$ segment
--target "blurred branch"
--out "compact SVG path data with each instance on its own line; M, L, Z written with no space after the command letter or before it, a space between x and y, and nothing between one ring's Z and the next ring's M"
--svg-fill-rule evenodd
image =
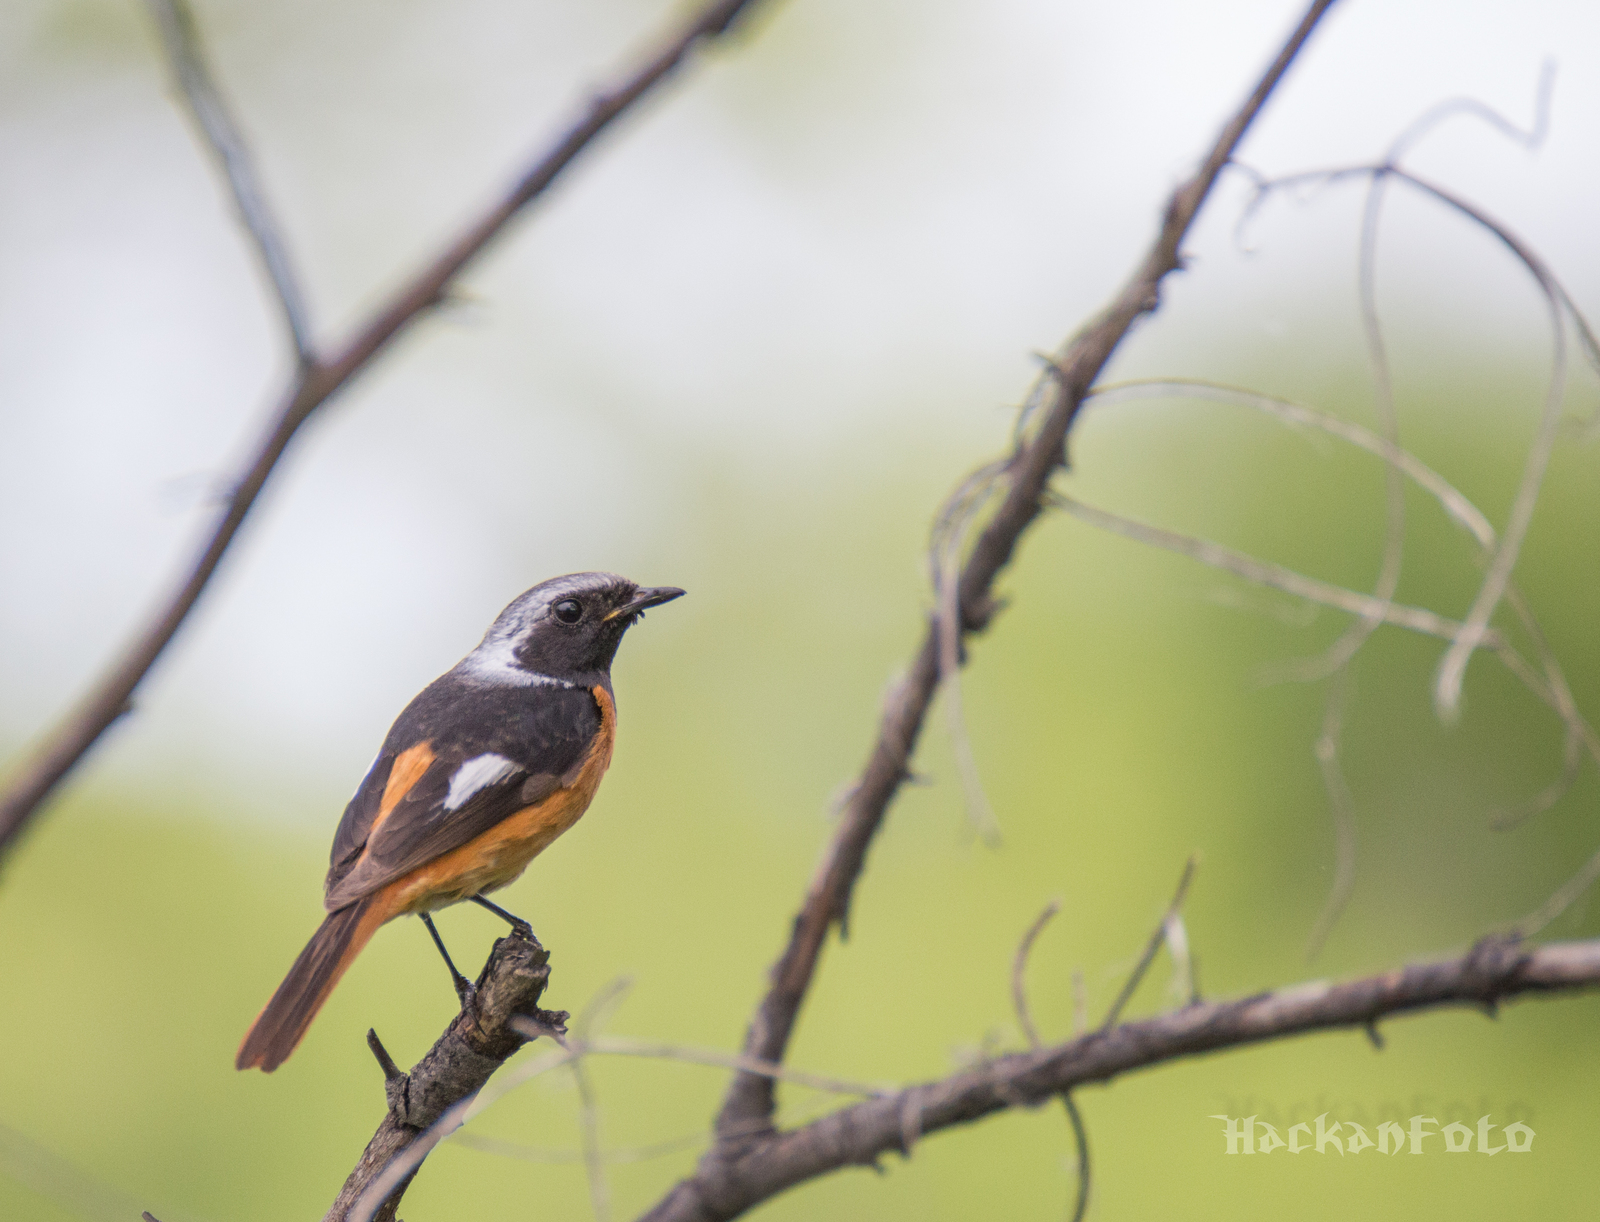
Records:
M502 199L464 229L437 257L414 274L367 323L328 358L306 353L252 457L232 487L224 513L194 564L148 623L72 711L47 736L0 793L0 855L6 851L51 792L115 721L130 709L134 692L197 602L271 474L302 424L361 373L400 333L445 298L458 277L529 203L541 196L597 137L673 72L700 45L721 38L757 0L713 0L660 42L643 63L614 86L594 95L580 117L531 166ZM232 141L238 137L223 115L218 131ZM192 45L193 29L180 30L180 48ZM217 136L202 115L201 124L216 149Z
M1524 995L1567 992L1600 986L1600 939L1524 948L1513 938L1484 939L1461 957L1414 965L1341 984L1313 982L1230 1001L1193 1003L1176 1012L1100 1030L1061 1044L993 1058L972 1069L843 1108L798 1129L762 1134L722 1160L708 1163L645 1216L646 1222L724 1222L801 1182L849 1166L874 1166L885 1153L908 1154L906 1133L928 1134L1013 1108L1037 1106L1078 1086L1183 1058L1316 1031L1371 1028L1381 1019L1422 1009L1471 1005L1493 1014L1500 1001Z
M715 1050L613 1037L566 1038L566 1030L550 1025L551 1014L533 1018L513 1016L507 1025L530 1039L548 1035L560 1045L559 1049L518 1066L479 1094L465 1094L433 1118L427 1129L408 1143L394 1149L387 1162L377 1164L348 1216L331 1214L324 1222L390 1222L393 1213L375 1212L392 1192L397 1197L430 1151L442 1141L453 1136L467 1121L522 1084L563 1066L575 1066L590 1055L612 1055L676 1061L769 1075L825 1092L872 1098L891 1096L893 1091L812 1074ZM580 1155L591 1170L606 1159L589 1137ZM390 1079L391 1107L395 1089L387 1055L374 1048Z
M1007 486L997 509L977 538L950 600L962 637L984 629L998 608L990 588L1009 561L1023 531L1044 508L1049 478L1064 463L1066 436L1089 389L1135 321L1158 308L1162 279L1182 266L1180 248L1194 219L1240 141L1334 0L1315 0L1244 103L1228 121L1195 175L1171 195L1156 240L1125 287L1097 319L1066 343L1038 388L1037 426L1019 441L1000 473ZM908 675L890 692L868 763L845 803L840 824L796 916L789 942L770 974L770 984L747 1029L745 1052L763 1061L781 1061L830 928L846 926L853 887L864 866L867 850L908 772L911 755L941 677L941 614L935 613ZM700 1184L725 1180L723 1164L739 1159L742 1144L757 1141L750 1124L771 1117L776 1102L771 1078L741 1073L731 1084L717 1119L718 1145L707 1153L694 1177L680 1184L660 1207L668 1217L685 1201L700 1199Z
M1100 1028L1103 1032L1113 1027L1151 966L1162 944L1170 940L1170 927L1179 914L1198 863L1198 856L1193 854L1187 860L1173 897L1129 977L1110 1008Z
M198 31L187 0L147 0L159 28L163 46L179 90L226 179L243 224L272 283L291 343L302 366L315 361L311 331L304 302L284 243L258 178L250 149L217 88L206 65Z
M426 1056L407 1074L400 1073L374 1033L368 1037L385 1075L385 1094L390 1109L323 1221L334 1222L374 1218L381 1222L393 1222L398 1203L423 1159L438 1141L427 1132L449 1110L469 1103L490 1077L526 1041L540 1034L557 1035L564 1029L566 1013L540 1011L537 1005L549 981L548 953L537 941L513 934L497 942L464 1007ZM384 1174L400 1155L412 1154L403 1175L385 1178Z
M91 1222L125 1222L133 1216L137 1206L131 1197L21 1132L0 1121L0 1182L9 1181L19 1184L56 1204L64 1214Z

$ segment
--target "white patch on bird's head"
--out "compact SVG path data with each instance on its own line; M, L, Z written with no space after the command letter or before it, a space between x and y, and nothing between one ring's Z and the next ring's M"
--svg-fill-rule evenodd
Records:
M501 612L480 643L456 668L458 672L479 681L496 685L576 687L581 685L524 668L518 662L517 651L537 625L549 616L551 606L565 598L592 594L621 587L636 588L634 583L616 574L596 571L563 575L543 582L520 595Z

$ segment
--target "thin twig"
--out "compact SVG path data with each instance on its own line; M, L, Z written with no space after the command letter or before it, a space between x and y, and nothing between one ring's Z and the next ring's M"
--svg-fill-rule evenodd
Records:
M1454 640L1464 626L1424 608L1383 601L1374 597L1315 579L1205 540L1172 532L1111 513L1058 494L1053 501L1068 514L1097 528L1187 556L1250 581L1359 616L1372 614L1384 622L1445 640ZM1479 644L1487 648L1498 648L1504 639L1490 629Z
M1567 376L1566 321L1571 319L1590 362L1600 365L1600 343L1563 286L1541 259L1522 239L1479 207L1391 162L1306 172L1271 180L1256 178L1255 195L1240 224L1271 194L1308 181L1329 184L1352 178L1383 179L1393 177L1461 213L1496 237L1529 272L1547 303L1551 318L1551 369L1540 420L1507 521L1460 633L1453 639L1436 672L1433 700L1440 719L1451 722L1458 716L1464 675L1471 653L1481 644L1491 618L1505 595L1559 431Z
M59 1206L64 1213L91 1222L125 1222L138 1207L133 1200L120 1189L102 1181L89 1172L23 1133L0 1122L0 1177L29 1189Z
M1186 862L1173 897L1132 972L1102 1023L1099 1031L1106 1032L1114 1026L1154 960L1162 944L1167 938L1168 922L1180 911L1198 863L1198 855L1191 855Z
M1077 1166L1076 1171L1078 1186L1071 1222L1083 1222L1087 1212L1091 1183L1090 1155L1086 1128L1070 1090L1060 1094L1073 1133L1077 1154Z
M601 1036L585 1041L569 1039L566 1046L573 1055L599 1055L671 1060L755 1074L824 1092L857 1096L874 1097L887 1093L887 1088L798 1070L774 1062L763 1062L745 1055L683 1045L623 1037ZM515 1019L511 1024L525 1033L534 1030L525 1020Z
M535 1163L564 1165L585 1164L591 1156L587 1149L564 1149L539 1147L488 1137L462 1128L450 1136L450 1143L488 1154ZM617 1148L599 1151L599 1159L606 1164L632 1164L651 1160L705 1145L711 1139L707 1132L700 1132L642 1146Z
M575 1056L570 1064L580 1103L580 1139L593 1213L597 1222L610 1222L611 1212L609 1187L605 1172L605 1161L602 1156L599 1128L598 1102L581 1056Z
M346 386L419 317L445 298L454 282L525 207L543 194L597 137L682 64L698 45L719 39L756 0L715 0L679 27L643 63L613 87L595 94L578 120L531 167L500 201L467 227L326 360L301 369L284 393L259 445L232 488L225 511L196 560L146 625L96 682L77 707L47 734L30 759L10 778L0 799L0 854L6 851L41 804L114 722L131 708L132 695L199 599L278 462L303 423Z
M1409 452L1392 445L1369 430L1306 406L1250 390L1193 380L1161 379L1118 384L1100 389L1091 398L1091 403L1109 405L1169 395L1238 405L1262 412L1291 425L1311 427L1348 442L1391 464L1437 500L1451 521L1472 536L1485 558L1493 551L1497 536L1485 515L1455 487ZM1596 763L1600 765L1600 737L1579 712L1558 663L1532 611L1514 582L1507 586L1506 599L1537 650L1543 676L1532 674L1508 646L1499 651L1503 661L1534 694L1554 710L1572 735L1577 735Z
M148 0L176 83L206 145L225 177L240 219L271 282L289 339L301 367L313 366L317 359L308 315L288 250L258 177L251 150L214 81L206 63L203 47L188 0Z
M1024 934L1014 957L1011 982L1013 1003L1018 1022L1030 1046L1036 1048L1040 1045L1040 1039L1031 1014L1026 991L1025 976L1027 964L1034 942L1047 924L1059 912L1061 900L1052 900L1042 911Z
M1182 265L1180 249L1194 220L1244 136L1334 0L1315 0L1239 109L1230 117L1193 177L1172 193L1155 241L1123 289L1096 321L1064 344L1029 399L1034 405L1019 424L1018 445L1006 466L1007 484L1003 499L984 526L961 571L955 617L964 636L985 628L998 608L991 591L998 573L1008 565L1022 533L1042 510L1049 480L1065 459L1065 441L1086 394L1135 321L1158 308L1163 279ZM838 828L808 889L790 935L747 1030L744 1052L766 1063L782 1059L830 929L847 921L853 891L871 844L903 782L940 674L940 630L937 622L930 626L908 673L888 699L868 761L845 806ZM731 1084L717 1119L718 1133L744 1132L747 1121L772 1116L776 1100L770 1078L743 1073ZM685 1181L667 1200L696 1195L692 1181ZM709 1161L737 1154L731 1139L727 1152L711 1151Z
M1092 403L1112 404L1168 394L1234 404L1260 410L1289 424L1313 427L1375 454L1433 496L1454 523L1471 535L1486 562L1496 551L1497 537L1486 516L1461 492L1411 454L1366 429L1299 404L1250 391L1196 381L1171 379L1130 383L1106 388L1092 396ZM1503 829L1554 804L1575 782L1583 750L1600 767L1600 735L1579 710L1561 668L1529 604L1514 582L1506 583L1505 598L1536 649L1540 670L1536 670L1503 638L1491 633L1486 642L1523 686L1553 710L1566 728L1562 774L1522 810L1498 817L1493 825ZM1527 936L1548 924L1600 875L1600 858L1598 854L1534 913L1513 927ZM1226 550L1208 542L1152 533L1152 528L1118 519L1115 529L1136 538L1178 550L1207 562ZM1315 592L1275 580L1283 571L1251 561L1245 565L1222 564L1242 576L1304 596ZM1340 801L1341 775L1329 786L1330 802ZM1319 741L1319 761L1328 749L1329 737ZM1331 739L1336 768L1337 734ZM1333 896L1342 890L1336 881Z
M411 1176L433 1149L478 1114L526 1082L591 1055L612 1055L677 1061L770 1076L824 1092L871 1098L889 1096L894 1090L817 1075L741 1055L678 1045L613 1037L597 1037L586 1041L574 1038L564 1039L560 1048L524 1064L452 1104L409 1143L386 1161L369 1180L347 1215L329 1216L324 1222L370 1222L383 1202ZM545 1023L519 1015L511 1017L506 1025L528 1040L553 1034Z
M1377 310L1376 293L1377 242L1385 179L1380 175L1370 181L1363 211L1358 260L1358 300L1364 338L1373 380L1374 401L1381 436L1394 450L1399 450L1398 423L1390 365ZM1392 601L1401 577L1405 532L1404 477L1394 464L1385 464L1385 536L1379 574L1372 596L1380 605ZM1305 681L1330 677L1344 670L1384 620L1380 613L1364 613L1315 661L1286 669L1292 677Z
M1354 889L1356 870L1356 848L1353 798L1339 761L1339 750L1350 685L1349 672L1342 670L1332 678L1326 700L1322 728L1314 748L1325 790L1335 838L1335 868L1333 882L1307 944L1306 958L1313 961L1320 952L1333 926L1348 904Z
M592 1082L579 1052L570 1063L580 1103L580 1139L593 1211L597 1222L610 1222L611 1213L609 1185L606 1176L599 1131L599 1106ZM575 1041L581 1045L587 1044L592 1030L620 1003L632 986L632 978L620 977L602 988L586 1006L573 1025ZM559 1040L564 1048L570 1046L564 1037Z
M1577 873L1553 893L1538 909L1510 927L1509 932L1516 937L1532 937L1547 927L1600 878L1600 850L1597 850Z
M1398 164L1405 152L1449 118L1463 115L1475 118L1492 127L1505 137L1531 151L1539 148L1548 134L1556 73L1556 61L1547 58L1542 64L1535 92L1533 125L1525 130L1476 97L1460 97L1447 99L1430 107L1392 143L1384 159L1386 164Z
M1012 990L1013 1002L1018 1021L1031 1049L1036 1050L1042 1046L1028 1002L1025 984L1025 971L1033 944L1046 925L1059 912L1060 900L1052 900L1025 932L1014 958L1012 976ZM1060 1095L1074 1138L1077 1158L1076 1174L1079 1185L1071 1222L1081 1222L1087 1210L1090 1179L1089 1152L1086 1130L1075 1102L1069 1090Z

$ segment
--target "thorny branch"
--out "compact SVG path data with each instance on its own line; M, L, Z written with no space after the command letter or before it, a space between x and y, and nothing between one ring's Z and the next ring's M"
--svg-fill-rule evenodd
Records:
M297 368L252 457L234 483L224 511L197 559L155 614L73 710L46 737L0 793L0 853L4 852L54 789L114 722L130 709L134 692L197 603L268 479L303 423L351 382L401 333L445 298L462 273L527 205L541 196L602 133L671 74L700 46L723 37L757 0L713 0L659 43L640 65L611 87L594 94L579 117L504 195L407 282L353 336L324 355L305 347L298 352ZM238 206L262 245L253 218L265 222L248 168L248 161L232 155L234 134L223 110L212 105L198 57L190 57L192 28L180 16L168 47L179 56L175 66L213 151L227 168ZM282 296L285 283L265 246L261 246ZM183 14L177 0L164 0L174 14ZM295 314L286 297L285 312Z
M1161 281L1182 266L1180 247L1194 219L1244 135L1334 0L1315 0L1265 73L1205 156L1196 175L1172 193L1157 238L1129 282L1098 319L1065 344L1038 387L1037 425L1018 445L999 475L1007 486L1000 504L977 538L955 587L954 608L962 637L985 628L998 608L990 589L1009 560L1021 535L1042 509L1051 475L1064 463L1066 436L1090 387L1135 321L1158 308ZM771 972L769 988L749 1025L745 1053L765 1061L781 1061L831 926L846 927L853 887L864 865L867 851L909 769L909 762L941 675L942 614L935 613L910 671L889 696L867 765L844 804L839 827L809 888L785 949ZM775 1103L771 1079L741 1073L730 1086L717 1119L718 1134L748 1133L750 1124L771 1117ZM699 1180L720 1175L717 1163L738 1157L741 1146L753 1138L724 1140L707 1155L695 1177L679 1185L663 1206L698 1193Z

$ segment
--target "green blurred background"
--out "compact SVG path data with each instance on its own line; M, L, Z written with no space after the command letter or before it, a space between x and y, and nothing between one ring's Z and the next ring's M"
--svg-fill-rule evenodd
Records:
M455 1006L421 926L391 925L364 953L289 1064L271 1077L232 1071L236 1042L316 923L330 829L392 716L525 586L558 571L605 567L691 591L632 633L614 671L623 725L615 765L588 817L504 896L555 953L548 1004L576 1010L618 976L633 984L607 1031L733 1049L830 829L829 802L862 763L884 688L915 647L930 599L922 558L932 512L968 469L1000 450L1034 364L1120 281L1179 175L1294 16L1293 6L912 5L786 2L610 142L472 276L465 300L422 328L308 432L149 689L0 870L0 1215L41 1222L154 1214L165 1222L321 1216L383 1112L367 1026L406 1064L421 1056ZM1263 669L1325 648L1345 620L1051 515L1031 529L963 683L968 729L1004 838L991 848L970 833L941 708L858 888L849 943L830 945L791 1053L796 1067L874 1082L920 1081L1021 1042L1007 992L1017 938L1052 896L1063 905L1032 957L1031 996L1047 1039L1071 1034L1075 968L1098 1015L1115 996L1191 851L1203 857L1185 914L1205 994L1217 997L1451 952L1535 907L1600 844L1592 769L1556 809L1510 834L1488 824L1559 772L1561 727L1490 658L1473 661L1462 723L1441 728L1429 702L1439 643L1385 629L1357 661L1345 749L1360 852L1355 898L1314 964L1303 953L1332 877L1333 837L1314 755L1325 687L1259 682ZM0 743L16 758L134 625L210 518L207 491L247 443L282 363L253 269L164 85L142 10L132 3L39 1L0 14L3 411ZM1593 997L1393 1021L1380 1054L1359 1034L1325 1035L1163 1067L1078 1093L1094 1149L1094 1217L1588 1217L1595 1141ZM253 136L324 327L337 331L503 178L574 94L665 13L658 3L313 5L201 5L219 69ZM1418 161L1506 217L1593 303L1593 135L1600 124L1599 38L1582 6L1410 5L1340 10L1246 151L1274 171L1372 156L1425 104L1469 92L1524 118L1543 54L1563 55L1552 137L1536 159L1456 123ZM1074 438L1071 495L1362 589L1373 581L1383 531L1378 463L1234 409L1168 402L1090 410ZM1407 444L1503 522L1536 419L1548 346L1538 299L1485 237L1400 199L1385 230L1379 278ZM1355 192L1274 206L1236 243L1241 190L1229 183L1191 243L1197 259L1111 373L1211 377L1299 398L1370 424L1373 410L1353 300ZM1060 1217L1074 1189L1070 1135L1055 1107L932 1137L880 1176L849 1170L764 1206L762 1217ZM1518 574L1584 709L1600 708L1595 454L1571 434L1559 446ZM1327 1112L1335 1119L1525 1120L1538 1134L1530 1155L1226 1157L1217 1112L1288 1124ZM408 1219L584 1217L584 1169L444 1145L406 1197ZM692 1065L595 1062L605 1146L624 1151L703 1131L726 1075ZM1403 600L1460 616L1476 588L1471 549L1427 499L1411 496ZM579 1142L574 1083L555 1073L496 1103L471 1132L569 1155ZM639 1213L694 1162L693 1148L609 1168L616 1217ZM462 962L477 964L500 929L484 912L451 909L439 925ZM1174 1004L1164 958L1132 1004L1138 1014ZM803 1121L834 1101L785 1086L783 1116ZM1548 936L1600 933L1585 899ZM1595 410L1594 379L1580 374L1570 410Z

